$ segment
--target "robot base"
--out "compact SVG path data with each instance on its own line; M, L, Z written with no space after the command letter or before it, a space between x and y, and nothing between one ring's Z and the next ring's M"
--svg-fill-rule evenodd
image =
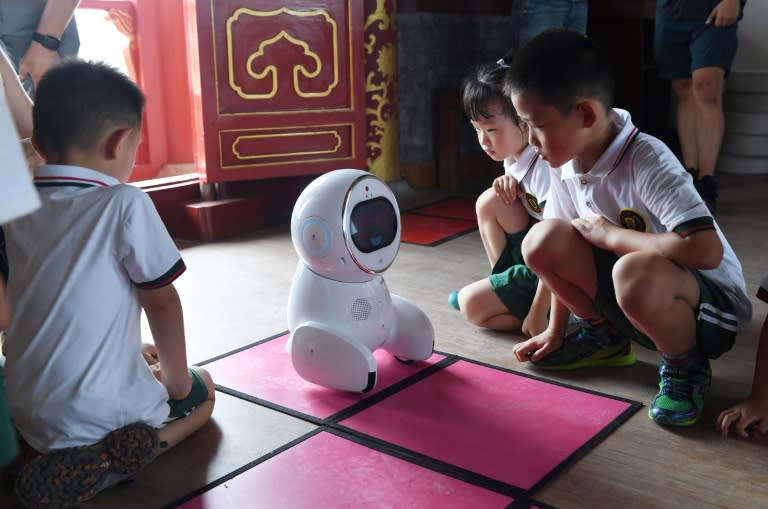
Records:
M391 294L392 307L394 312L394 326L390 338L381 347L402 362L427 360L432 354L434 347L434 330L426 314L408 300L396 294Z
M354 392L367 392L375 387L377 376L377 367L375 358L367 347L318 322L304 322L293 331L287 346L295 369L300 376L306 380L325 387Z

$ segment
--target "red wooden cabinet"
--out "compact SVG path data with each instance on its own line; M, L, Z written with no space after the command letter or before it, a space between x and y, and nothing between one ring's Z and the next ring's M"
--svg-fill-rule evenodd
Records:
M185 6L194 117L193 123L196 167L202 182L210 183L317 174L340 168L366 168L366 153L363 27L363 3L356 0L332 0L312 2L304 0L185 0Z

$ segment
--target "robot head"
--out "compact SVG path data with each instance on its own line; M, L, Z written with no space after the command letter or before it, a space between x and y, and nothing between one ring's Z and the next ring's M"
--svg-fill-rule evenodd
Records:
M400 245L401 230L399 209L393 193L385 183L372 174L363 170L343 169L327 173L312 181L300 195L293 209L291 224L292 242L304 264L317 274L340 282L356 282L367 281L386 270L394 260Z

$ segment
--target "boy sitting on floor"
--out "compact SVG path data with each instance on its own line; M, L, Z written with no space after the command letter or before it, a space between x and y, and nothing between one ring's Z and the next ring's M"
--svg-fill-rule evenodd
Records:
M22 466L15 483L16 496L25 506L46 503L65 505L82 502L107 487L135 474L158 454L166 451L208 422L214 406L214 384L205 369L187 367L181 302L172 283L186 268L147 194L125 183L132 171L139 142L144 96L130 79L106 65L74 60L51 69L39 82L33 112L33 143L48 163L34 170L34 181L41 196L42 208L5 226L10 273L8 291L13 313L4 346L10 413L24 441L41 455ZM144 309L157 347L141 345L140 314Z
M533 226L523 243L524 260L554 293L549 327L545 332L515 346L517 359L534 361L540 368L557 369L629 365L636 361L630 340L661 352L660 390L649 407L650 418L662 425L690 426L700 418L711 378L709 360L731 349L736 335L751 320L751 308L740 263L681 164L664 144L634 128L628 112L612 108L613 81L610 69L594 44L585 36L569 30L551 30L537 36L518 54L507 77L506 87L521 118L529 124L530 141L554 170L545 220ZM568 308L580 319L580 330L564 337Z

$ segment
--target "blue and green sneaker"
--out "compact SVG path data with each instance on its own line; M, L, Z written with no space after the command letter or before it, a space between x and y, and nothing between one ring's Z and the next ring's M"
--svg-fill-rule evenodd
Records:
M581 324L578 330L566 336L562 345L544 358L534 363L537 368L548 370L570 370L589 367L628 366L636 363L636 356L632 348L630 340L614 331L610 325L592 326L585 320L578 320Z
M677 426L691 426L701 417L703 405L711 383L711 371L708 359L703 357L693 356L686 359L677 359L663 356L659 371L660 375L659 392L654 399L649 408L649 417L660 425Z

